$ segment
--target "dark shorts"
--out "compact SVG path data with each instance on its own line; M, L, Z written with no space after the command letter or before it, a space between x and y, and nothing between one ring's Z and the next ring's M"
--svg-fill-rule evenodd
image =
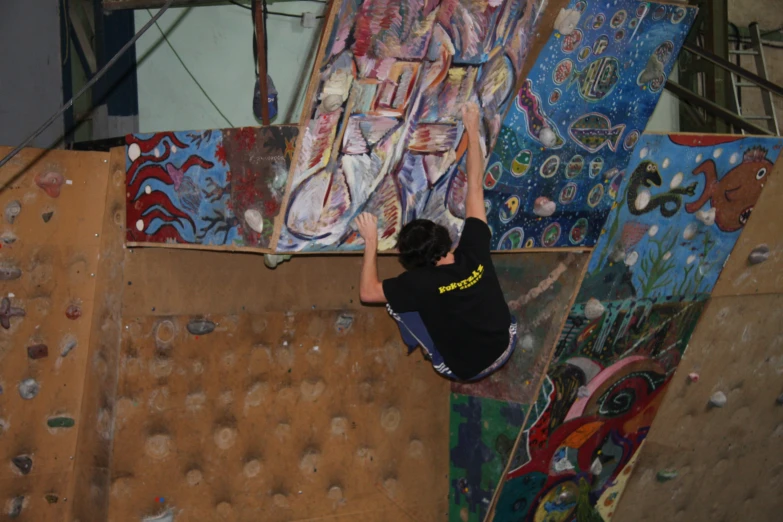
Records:
M387 311L397 321L403 341L407 345L409 354L413 352L417 347L421 347L427 357L431 362L437 373L452 380L464 382L474 382L482 379L495 372L505 365L512 355L517 343L517 321L513 315L509 329L509 344L505 351L487 368L475 376L467 380L461 379L452 373L446 364L431 338L418 312L408 312L397 314L387 304Z

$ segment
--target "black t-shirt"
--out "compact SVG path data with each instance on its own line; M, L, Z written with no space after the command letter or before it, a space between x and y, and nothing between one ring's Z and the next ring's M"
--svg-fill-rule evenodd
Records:
M469 379L489 367L508 347L511 316L498 281L490 255L491 233L487 224L476 218L467 218L459 244L454 253L454 264L421 268L406 272L397 277L383 281L383 291L394 313L418 311L438 351L451 371L462 379Z

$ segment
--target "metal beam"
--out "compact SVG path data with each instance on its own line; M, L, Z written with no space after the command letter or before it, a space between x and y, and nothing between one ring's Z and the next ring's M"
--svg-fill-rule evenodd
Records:
M142 9L159 9L165 2L165 0L103 0L102 5L104 10ZM171 7L188 7L203 6L226 5L230 5L232 2L216 0L175 0Z
M708 112L739 128L751 133L759 135L773 135L769 130L756 125L748 121L742 117L712 102L711 101L692 92L673 81L667 80L665 88L681 99L704 109Z
M701 57L739 76L744 78L769 91L779 96L783 96L783 87L771 82L740 67L731 62L724 59L705 50L686 42L683 46L684 49L691 53Z
M262 123L266 126L270 125L269 112L269 107L267 81L267 57L265 27L265 3L261 0L253 0L255 31L257 54L257 66L260 91Z

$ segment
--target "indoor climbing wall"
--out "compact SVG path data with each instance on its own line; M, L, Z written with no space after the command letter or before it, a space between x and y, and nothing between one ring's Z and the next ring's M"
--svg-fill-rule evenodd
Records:
M243 248L248 250L269 249L275 222L279 212L298 133L297 126L272 126L216 130L169 132L130 135L126 137L127 241L133 245L154 244L178 245L226 249Z
M688 351L675 376L646 442L635 472L631 477L615 517L616 522L659 520L685 520L697 522L719 520L776 521L783 506L779 492L783 482L783 393L780 374L783 369L781 326L783 319L783 280L780 275L783 256L783 234L780 205L783 194L783 168L779 162L770 173L768 181L713 291L711 301L690 341Z
M177 522L192 520L249 520L262 513L267 521L335 517L347 520L397 520L411 516L430 521L445 516L447 502L448 438L448 383L435 375L430 365L420 357L406 357L395 325L384 310L328 310L313 305L313 309L199 316L183 315L126 317L120 365L109 520L152 520L173 515Z
M571 0L570 11L549 39L516 95L514 104L503 123L483 181L489 222L494 234L493 247L500 250L540 247L591 246L595 244L622 182L626 165L657 103L664 84L696 15L696 8L626 0L610 2Z
M777 138L746 138L734 136L644 135L637 145L618 193L619 197L593 253L586 276L563 329L545 380L551 390L548 405L522 434L495 511L496 522L578 516L588 520L610 521L649 429L722 268L749 217L778 156L782 141Z
M3 285L0 300L0 490L0 507L3 519L46 521L64 521L74 499L72 494L77 438L81 428L81 408L91 335L91 324L96 305L94 294L105 267L101 264L105 202L107 189L109 153L45 151L25 149L0 170L0 208L3 212L0 234L0 279ZM9 148L1 148L0 155L8 154Z
M412 0L401 2L386 0L342 0L331 8L308 94L296 158L286 193L286 208L276 247L278 251L356 250L362 247L351 224L357 214L366 210L379 216L381 250L393 249L401 225L415 218L428 218L446 225L457 237L464 215L466 137L461 122L461 107L469 100L479 101L482 113L481 133L485 152L493 146L528 52L543 3L537 0Z
M505 297L518 321L519 344L510 361L499 371L486 379L474 384L452 384L450 427L450 498L449 521L481 521L486 516L496 489L514 449L514 445L529 410L541 406L535 404L541 380L589 258L589 253L537 253L526 255L516 254L496 256L493 260Z

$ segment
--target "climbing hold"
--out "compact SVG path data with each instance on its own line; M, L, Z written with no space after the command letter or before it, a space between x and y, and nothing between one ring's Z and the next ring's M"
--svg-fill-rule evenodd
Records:
M424 450L424 446L422 442L417 439L413 439L409 444L408 451L408 455L414 458L419 458L423 456Z
M82 311L79 305L75 304L72 304L67 307L65 314L67 318L71 320L75 320L81 317Z
M6 245L10 245L14 243L16 241L16 237L12 232L8 231L7 231L0 235L0 242L1 242Z
M36 185L49 195L50 197L55 198L59 197L61 187L65 181L63 175L57 172L50 171L45 173L40 173L36 175L34 180Z
M47 223L50 221L53 216L54 212L53 211L50 211L43 213L41 216L44 222Z
M585 386L580 386L577 391L577 396L580 398L586 398L590 396L590 392L588 388Z
M251 478L255 477L261 472L262 466L260 461L256 459L253 459L246 462L243 468L243 471L246 477Z
M578 25L582 13L576 9L566 9L562 8L558 14L554 23L554 28L563 35L571 35Z
M533 336L529 333L525 333L520 340L520 344L523 350L532 350L535 345L535 340Z
M688 378L689 382L693 383L697 383L698 382L700 378L699 374L695 372L692 372L688 374Z
M9 224L13 224L15 220L19 215L21 211L21 204L18 200L14 200L5 205L4 215L5 219Z
M141 522L174 522L174 511L168 510L160 514L148 517L143 518Z
M268 254L264 254L264 263L268 268L273 269L280 264L291 259L291 255L282 255Z
M43 344L38 344L27 347L28 358L35 360L40 359L48 357L48 349L47 345Z
M783 394L782 394L778 396L776 400L777 404L782 405L783 405Z
M658 472L656 477L659 483L663 483L675 479L679 474L677 470L669 469L665 469L667 470L662 470Z
M51 494L46 494L45 497L44 497L48 504L55 504L58 502L59 498L57 495L53 494L49 493Z
M590 468L590 472L594 475L599 475L603 472L603 467L601 462L597 457L593 462Z
M765 244L761 244L752 250L748 257L748 265L754 265L759 264L767 260L770 255L770 251L769 246Z
M585 317L589 320L593 320L599 318L604 314L605 310L604 306L598 299L594 298L590 298L585 305L584 310Z
M338 94L329 94L323 99L322 104L323 109L328 113L333 112L340 108L343 102L342 96Z
M198 485L201 481L203 477L202 472L198 469L192 469L186 473L186 481L190 486L194 486Z
M145 450L147 454L154 459L161 460L168 456L171 451L172 442L170 436L166 434L158 434L149 436L145 444Z
M47 426L51 428L70 428L75 425L75 421L73 418L62 416L52 417L47 420Z
M533 211L537 216L544 217L548 217L554 214L556 210L556 204L548 198L542 196L537 198L534 202L534 206Z
M23 496L17 496L10 500L8 504L8 514L11 519L17 518L21 513L24 505L25 497Z
M281 493L277 493L273 495L273 502L277 507L284 508L288 508L289 504L287 496Z
M32 399L38 394L40 390L40 386L37 381L31 378L28 378L19 383L18 388L19 393L22 398L26 400Z
M301 395L305 400L314 401L322 394L326 386L323 380L319 379L313 380L303 380L300 386Z
M263 232L263 216L259 210L255 209L247 209L244 213L244 217L245 221L252 230L260 234Z
M74 336L68 333L61 342L60 347L60 353L61 357L66 357L78 344L78 342Z
M381 425L386 432L391 432L397 429L400 423L401 419L401 415L399 410L395 407L391 407L384 410L381 416Z
M11 303L9 297L3 297L0 301L0 324L5 329L10 329L10 319L13 317L25 317L25 312L23 309L11 306Z
M194 319L188 323L187 328L188 332L194 335L198 336L202 335L206 335L214 331L216 325L211 321L204 319Z
M11 266L0 266L0 281L7 281L19 279L21 277L22 273L21 269Z
M727 402L727 398L725 394L721 391L717 391L710 397L709 404L714 407L721 408L725 406Z
M545 147L550 148L557 144L557 136L551 128L547 126L541 129L539 135L539 140Z
M347 419L343 417L334 417L331 421L331 433L334 435L341 435L345 434L347 426Z
M304 453L299 465L300 470L307 473L313 473L317 472L317 468L320 456L320 452L313 448L308 448Z
M327 495L329 499L336 501L343 500L343 494L342 489L336 485L329 488Z
M234 428L228 427L222 427L214 432L213 438L215 443L220 449L225 450L233 446L236 441L237 436L237 432Z
M33 464L31 457L27 455L20 455L12 458L12 463L22 475L27 475L31 471Z
M352 326L355 317L351 314L340 314L337 319L335 323L335 330L339 333L344 333L348 331Z
M216 506L216 510L219 516L224 517L222 518L228 517L232 514L233 508L231 504L227 502L221 502Z

